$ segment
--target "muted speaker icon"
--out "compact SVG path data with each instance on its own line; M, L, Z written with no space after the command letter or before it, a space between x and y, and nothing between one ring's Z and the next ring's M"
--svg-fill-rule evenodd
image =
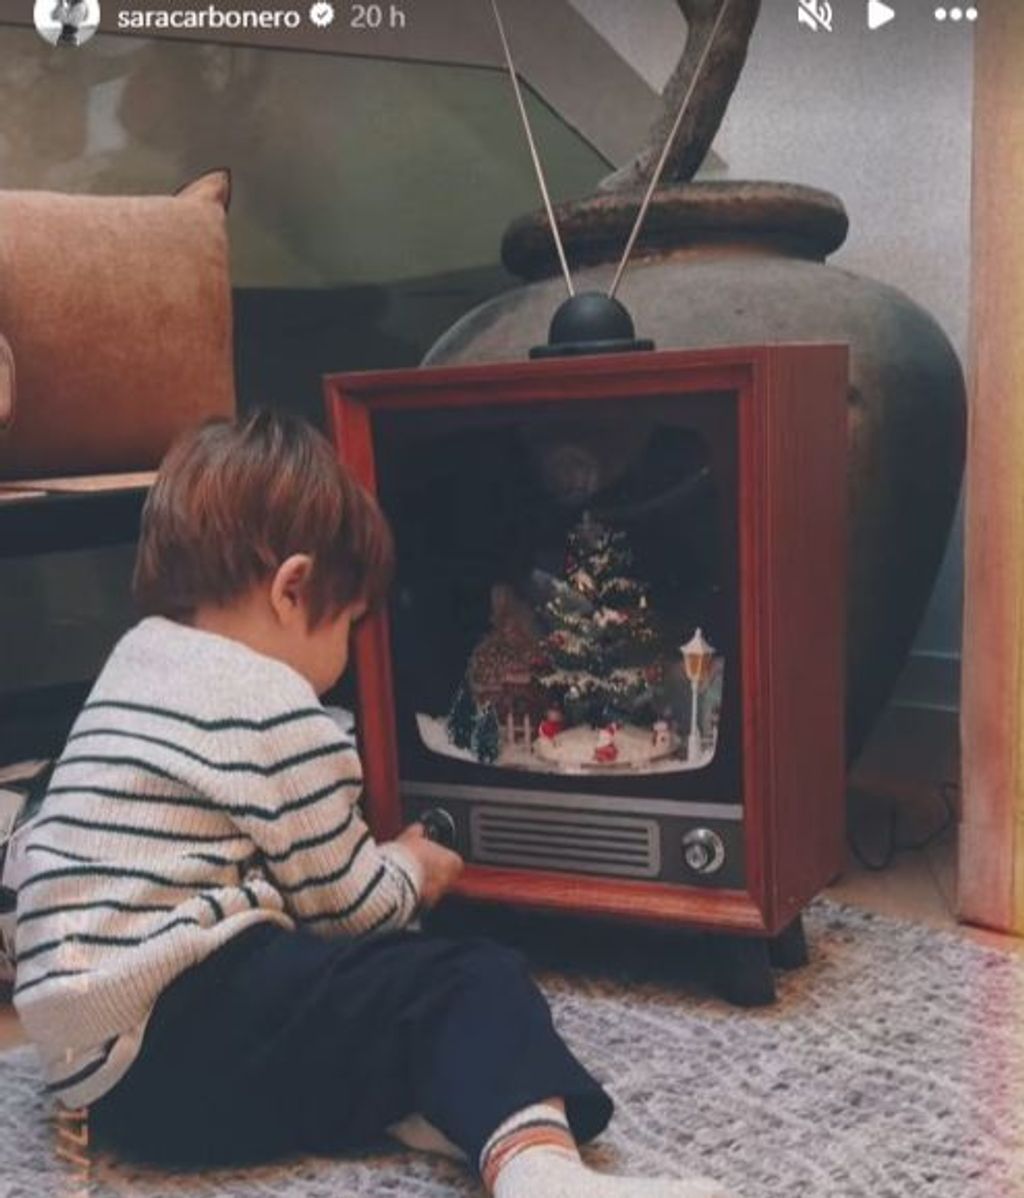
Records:
M895 19L896 13L892 7L881 0L869 0L867 12L867 21L869 30L877 30Z

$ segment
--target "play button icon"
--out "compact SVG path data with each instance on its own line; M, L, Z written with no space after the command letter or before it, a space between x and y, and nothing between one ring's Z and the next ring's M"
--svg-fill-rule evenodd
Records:
M868 26L870 30L877 30L895 19L896 13L892 7L881 0L869 0L868 4L867 17Z

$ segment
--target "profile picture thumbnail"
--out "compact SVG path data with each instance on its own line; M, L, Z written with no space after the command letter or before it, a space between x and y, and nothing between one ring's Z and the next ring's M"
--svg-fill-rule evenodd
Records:
M40 35L51 44L57 46L81 46L94 35L100 23L101 17L99 0L35 0L34 11L34 23Z

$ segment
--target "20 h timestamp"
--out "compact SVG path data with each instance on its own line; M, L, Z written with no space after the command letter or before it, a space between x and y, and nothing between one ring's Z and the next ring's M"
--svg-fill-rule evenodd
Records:
M406 28L408 21L408 16L405 6L400 3L384 3L349 3L349 27L356 31L377 31L381 30L400 31Z

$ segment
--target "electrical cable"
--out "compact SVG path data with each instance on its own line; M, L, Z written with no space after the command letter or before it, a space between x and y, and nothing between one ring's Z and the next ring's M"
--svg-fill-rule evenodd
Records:
M915 840L901 841L895 835L897 820L894 803L890 808L887 822L888 828L887 841L880 857L873 859L858 841L854 829L848 826L847 838L851 852L862 867L872 872L880 872L890 867L898 854L924 850L940 840L956 824L956 809L953 797L959 790L958 783L944 782L935 789L945 809L940 824L928 834Z

